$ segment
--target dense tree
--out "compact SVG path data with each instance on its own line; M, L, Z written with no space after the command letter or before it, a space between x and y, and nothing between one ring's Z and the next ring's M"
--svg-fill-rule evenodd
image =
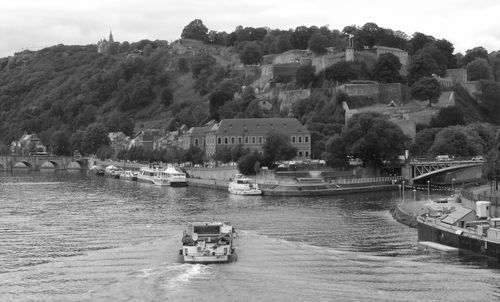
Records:
M398 126L388 120L380 113L369 112L353 115L342 132L342 139L345 145L346 153L356 158L361 159L366 167L376 168L375 170L383 166L384 161L393 160L403 153L408 144L409 140Z
M374 69L374 76L377 81L384 83L391 83L400 82L401 78L399 72L401 68L402 64L400 63L399 58L394 55L390 53L386 53L379 56Z
M440 72L439 66L437 64L434 59L429 53L425 53L416 56L409 65L408 76L408 81L411 86L416 82L423 77L429 77L433 74L439 74Z
M480 92L478 95L478 97L481 102L480 104L484 111L488 116L490 121L494 123L500 123L500 102L498 101L500 98L500 83L489 80L483 80L479 82Z
M193 39L201 41L206 41L208 37L208 28L203 24L202 20L198 19L195 19L185 26L182 32L181 37L184 38Z
M434 142L428 152L433 155L446 154L461 157L459 156L468 157L483 153L481 142L476 133L469 131L463 126L455 126L453 127L449 127L442 129L438 134L437 132Z
M81 152L84 154L95 154L98 149L102 146L110 146L110 141L107 128L100 124L90 124L87 128L83 135L81 143Z
M437 115L431 119L430 127L443 128L450 126L460 125L464 125L465 123L462 111L458 107L454 106L445 107L440 109Z
M419 32L415 32L409 42L411 46L411 53L414 54L425 46L431 44L435 41L435 38L431 36Z
M303 65L298 68L296 74L296 82L297 86L302 88L306 88L312 83L315 81L315 68L311 65Z
M244 155L238 160L237 165L239 172L245 175L253 175L257 173L258 172L254 169L259 166L262 161L261 157L258 153L254 152L255 153L251 153Z
M216 90L209 96L210 112L211 117L216 118L214 119L219 119L218 110L221 106L222 106L227 102L233 99L233 93L232 95L229 91L221 90Z
M412 97L421 101L425 101L428 100L428 107L432 106L432 102L437 102L441 93L441 89L439 84L437 80L432 77L421 77L417 82L412 85L411 89L411 93Z
M161 94L161 103L165 106L167 107L171 105L174 99L174 96L172 90L169 88L165 88Z
M232 159L231 153L231 149L229 146L223 145L217 145L216 148L213 158L216 162L217 161L224 163L227 163L231 161Z
M68 134L64 131L60 130L54 132L51 136L49 141L49 145L51 149L53 154L58 156L65 155L71 155L72 153L72 148Z
M325 54L327 52L326 48L328 45L328 41L326 37L322 34L318 32L312 34L309 41L308 42L308 46L309 48L314 54L319 55Z
M194 164L203 164L205 157L204 151L201 149L195 146L191 146L185 153L183 157L183 161L186 162L190 162Z
M326 143L325 150L323 157L327 165L333 167L341 167L346 166L347 162L347 158L345 142L340 135L335 135L329 139Z
M114 151L111 147L106 145L103 145L99 147L96 152L96 157L102 160L105 160L114 158Z
M353 67L354 64L350 62L341 61L331 66L324 70L324 75L327 80L339 82L337 83L341 84L353 80L358 79L359 75Z
M480 46L479 47L475 47L466 51L466 53L462 60L462 65L466 65L474 60L478 58L486 59L488 62L489 58L487 50Z
M240 58L243 64L248 65L253 65L260 64L262 61L262 53L259 45L255 42L248 42L250 43L245 43L245 45L240 53Z
M492 71L488 61L482 58L477 58L472 61L468 63L466 67L468 76L470 81L485 80L487 80L492 78Z
M441 131L441 128L427 128L417 132L414 140L410 147L410 151L413 156L427 156L430 149L435 139L436 134Z
M297 149L292 146L290 139L288 136L282 133L276 132L273 131L267 134L265 142L263 148L263 164L267 166L271 166L278 161L289 160L295 157L297 153Z

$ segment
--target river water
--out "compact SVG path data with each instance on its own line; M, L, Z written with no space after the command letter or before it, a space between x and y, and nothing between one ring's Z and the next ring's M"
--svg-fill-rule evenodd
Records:
M473 255L427 251L418 247L416 230L395 222L388 211L397 201L398 193L357 194L339 197L283 198L231 196L227 192L190 187L184 188L156 187L152 185L105 178L90 177L80 173L58 172L0 173L0 301L491 301L500 299L500 270L496 263ZM186 221L209 220L231 221L238 231L237 250L239 257L237 262L217 265L196 265L179 263L177 256Z

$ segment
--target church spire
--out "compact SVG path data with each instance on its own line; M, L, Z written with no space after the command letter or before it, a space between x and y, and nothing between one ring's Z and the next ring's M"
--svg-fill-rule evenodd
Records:
M111 30L110 28L109 41L111 43L113 43L114 42L113 37L113 35Z

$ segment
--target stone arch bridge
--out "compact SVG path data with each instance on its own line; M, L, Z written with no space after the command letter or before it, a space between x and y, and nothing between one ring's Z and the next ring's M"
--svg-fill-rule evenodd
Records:
M17 168L25 168L36 171L47 168L48 169L64 170L69 169L88 169L88 158L65 156L0 156L0 171L11 171Z

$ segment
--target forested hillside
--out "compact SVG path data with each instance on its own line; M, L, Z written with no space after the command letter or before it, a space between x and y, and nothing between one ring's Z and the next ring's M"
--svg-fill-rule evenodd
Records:
M24 51L0 60L0 145L3 149L26 132L36 132L44 144L51 145L62 140L78 144L83 133L92 123L104 126L108 132L121 131L128 135L144 128L158 128L173 130L183 125L198 126L212 119L243 117L267 117L284 115L276 99L264 99L249 85L260 77L259 66L263 63L265 55L271 55L294 49L310 51L313 57L345 51L347 37L354 36L354 49L359 52L353 62L341 61L323 70L316 70L304 64L292 76L271 78L269 85L286 90L306 88L319 88L308 97L295 103L290 112L312 131L313 152L317 157L323 152L327 141L341 132L344 124L341 102L349 97L342 94L335 97L328 92L328 88L354 80L370 80L385 83L402 83L413 87L415 99L432 100L439 96L440 90L431 74L443 75L448 68L466 68L471 81L478 81L479 93L472 96L460 87L455 87L458 119L467 122L479 121L500 122L499 88L500 70L500 55L495 52L488 54L484 48L477 47L467 51L465 55L454 53L454 47L449 41L421 33L414 33L411 37L402 32L379 27L371 22L361 27L347 26L341 31L326 27L302 26L287 30L238 26L231 34L206 29L201 20L194 20L185 27L181 35L182 39L172 43L164 41L112 42L104 52L98 52L96 45L78 46L59 45L36 51ZM362 54L362 50L375 45L380 45L404 49L411 56L407 78L399 73L401 63L394 55L386 54L377 57ZM73 151L80 148L76 145L72 145Z

